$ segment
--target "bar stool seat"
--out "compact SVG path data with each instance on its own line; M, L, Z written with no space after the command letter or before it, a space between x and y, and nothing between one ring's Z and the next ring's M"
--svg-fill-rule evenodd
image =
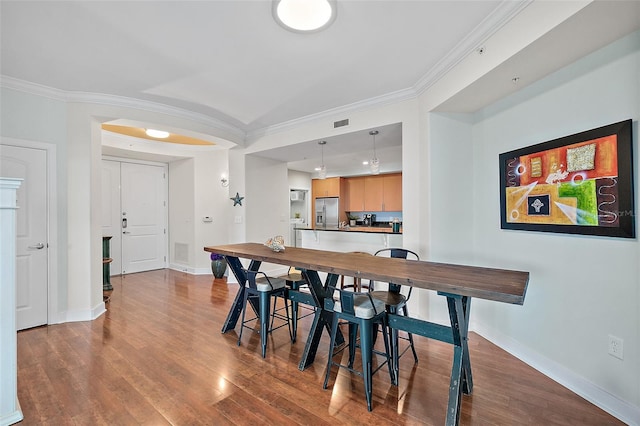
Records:
M374 291L376 290L370 292L374 299L382 301L385 305L390 306L399 306L404 304L407 300L406 296L402 294L398 293L394 293L386 291Z

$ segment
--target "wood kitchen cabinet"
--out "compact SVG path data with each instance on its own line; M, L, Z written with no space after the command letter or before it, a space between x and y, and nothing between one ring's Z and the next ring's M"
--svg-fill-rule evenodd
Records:
M372 212L395 211L402 211L402 173L393 173L395 174L378 175L349 178L345 179L347 191L346 190L347 199L346 201L347 211L354 212Z
M365 176L365 185L364 208L365 211L383 211L383 205L384 201L383 192L383 181L384 175Z
M383 211L402 211L402 174L390 174L388 175L384 175L383 184Z
M339 197L341 194L341 179L343 178L337 177L332 178L320 179L312 179L312 196L314 199L318 197Z
M365 199L365 177L354 177L345 179L346 194L346 210L350 212L359 212L364 211Z

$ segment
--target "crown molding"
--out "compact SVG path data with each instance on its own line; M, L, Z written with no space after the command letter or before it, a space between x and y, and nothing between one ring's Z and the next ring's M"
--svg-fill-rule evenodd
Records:
M61 90L15 78L4 75L0 75L0 87L15 90L63 102L67 102L67 92Z
M533 2L535 0L522 0L518 1L504 1L470 33L451 50L449 54L442 59L432 68L413 86L418 95L423 93L451 70L470 54L479 48L488 39L513 18Z
M414 88L408 88L386 94L330 109L314 114L309 115L284 122L274 125L247 132L246 141L247 146L257 139L268 135L277 133L292 129L299 126L331 117L335 116L348 114L369 109L376 108L391 104L408 100L415 99L418 95Z
M167 115L192 121L215 128L222 133L214 135L243 145L245 138L245 131L220 120L216 119L203 114L155 102L120 96L87 92L70 92L2 75L0 79L0 87L15 90L64 102L72 102L96 104L118 107L137 109Z

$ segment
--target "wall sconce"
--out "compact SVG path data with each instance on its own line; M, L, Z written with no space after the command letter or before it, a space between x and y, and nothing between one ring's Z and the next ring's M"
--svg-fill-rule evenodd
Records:
M221 183L222 187L227 187L229 186L229 182L227 176L223 174L221 177Z

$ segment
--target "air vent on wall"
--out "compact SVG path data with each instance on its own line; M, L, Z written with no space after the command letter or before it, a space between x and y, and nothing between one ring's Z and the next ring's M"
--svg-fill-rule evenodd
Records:
M336 128L346 126L349 124L349 119L343 119L345 120L335 121L334 124L334 128Z

